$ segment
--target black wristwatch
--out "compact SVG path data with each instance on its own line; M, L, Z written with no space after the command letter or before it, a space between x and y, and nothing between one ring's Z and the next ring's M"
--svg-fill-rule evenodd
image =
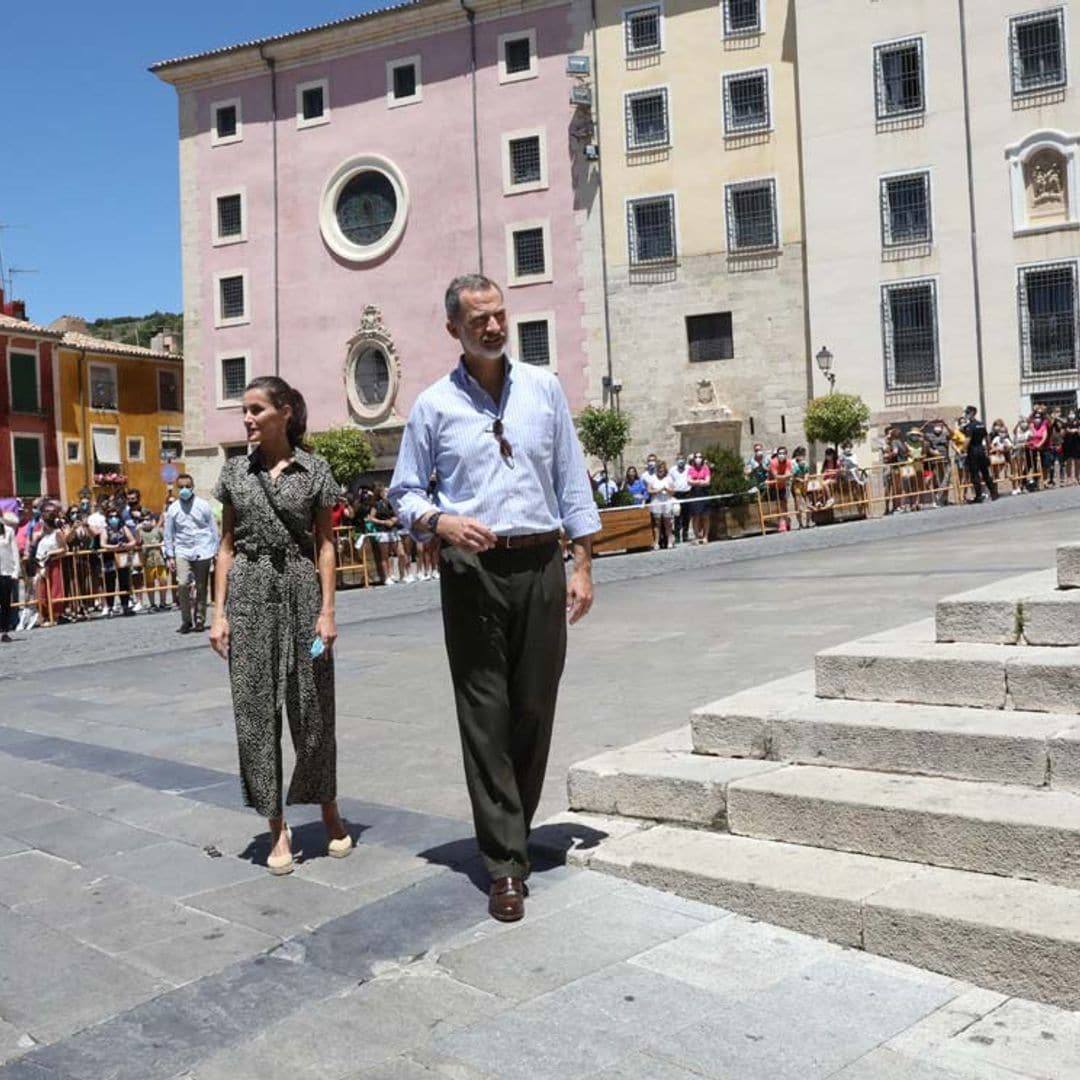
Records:
M436 511L427 518L425 523L432 536L437 536L437 526L442 515L442 511Z

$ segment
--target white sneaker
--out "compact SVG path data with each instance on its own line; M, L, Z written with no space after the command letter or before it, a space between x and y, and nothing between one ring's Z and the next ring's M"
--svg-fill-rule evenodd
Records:
M430 575L425 569L420 575L420 580L425 581L430 580Z
M142 605L139 600L134 600L131 606L130 610L134 612L138 612L142 610Z
M417 579L416 575L411 572L406 575L404 581L407 583L414 583Z
M440 573L437 569L432 572L432 578L435 580L439 580L440 576Z
M392 576L387 576L384 583L386 585L392 585L396 583L396 581Z
M26 622L25 630L30 630L37 626L40 617L38 610L32 610L29 615Z

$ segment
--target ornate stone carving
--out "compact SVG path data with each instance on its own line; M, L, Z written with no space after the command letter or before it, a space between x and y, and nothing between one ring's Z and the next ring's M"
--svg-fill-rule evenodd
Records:
M1033 155L1026 166L1029 213L1033 218L1051 218L1065 215L1067 211L1066 182L1066 164L1064 158L1053 149L1044 149Z
M380 307L368 304L363 308L358 328L348 340L344 376L347 398L354 417L366 426L381 424L392 418L396 396L400 385L401 363L393 337L384 323ZM366 399L358 383L357 367L366 356L381 374L381 363L379 356L385 361L385 394L377 401Z
M697 400L699 405L710 405L714 403L715 399L715 391L712 383L708 380L701 380L697 385Z

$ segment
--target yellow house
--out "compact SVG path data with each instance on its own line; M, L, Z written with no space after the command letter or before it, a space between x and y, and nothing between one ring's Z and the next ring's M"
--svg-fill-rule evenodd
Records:
M183 472L183 359L179 354L122 344L91 336L70 326L80 324L70 317L54 327L65 331L56 353L57 435L61 472L62 499L67 503L77 501L82 490L89 489L95 498L124 488L140 490L144 506L160 511L171 486L166 465L171 464Z
M807 396L807 349L803 284L803 243L795 66L794 0L597 0L595 38L599 166L602 174L613 390L634 421L632 456L653 450L665 456L715 443L797 442Z

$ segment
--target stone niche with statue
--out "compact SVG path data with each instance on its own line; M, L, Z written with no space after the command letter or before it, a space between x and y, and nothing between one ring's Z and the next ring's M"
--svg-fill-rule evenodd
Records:
M1010 168L1014 229L1016 233L1051 231L1060 228L1080 228L1079 202L1080 166L1078 154L1080 135L1071 135L1058 131L1043 131L1034 133L1005 152Z
M734 416L731 407L718 400L715 386L711 380L701 379L693 389L692 399L685 411L685 419L673 425L679 437L679 450L686 455L707 445L719 445L736 453L740 452L742 420Z

